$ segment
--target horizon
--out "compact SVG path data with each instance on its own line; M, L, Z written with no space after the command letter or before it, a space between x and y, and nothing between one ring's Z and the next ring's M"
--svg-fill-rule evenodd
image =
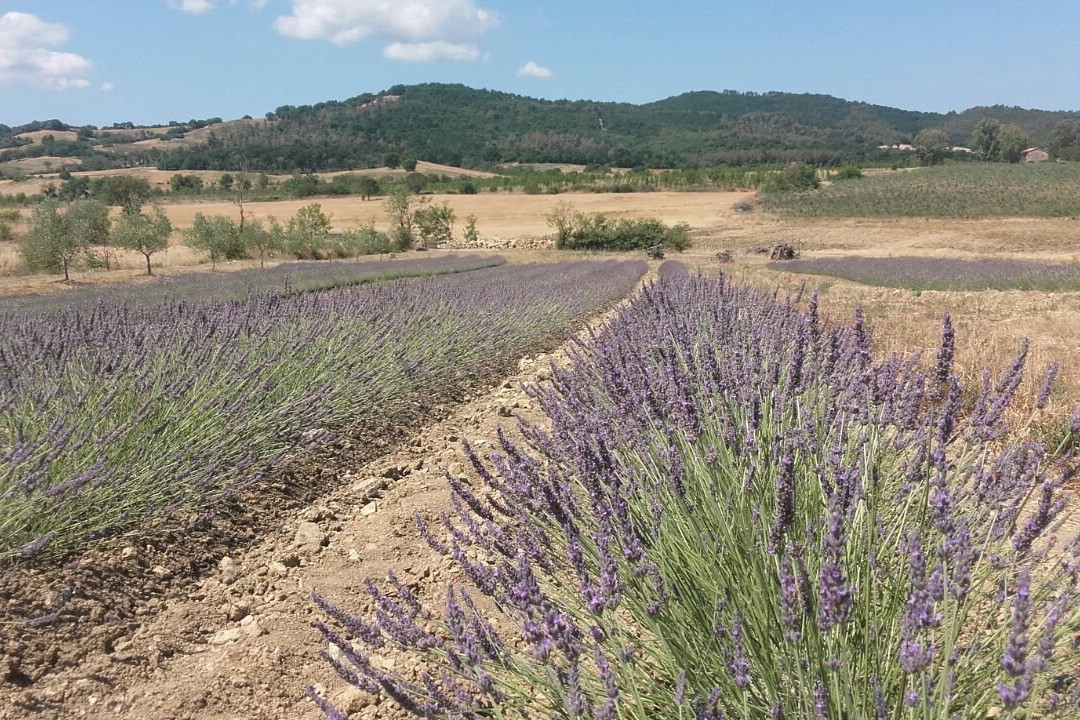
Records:
M678 0L660 10L639 0L623 3L618 14L594 5L582 8L566 0L540 0L526 7L504 0L412 0L391 7L362 0L153 0L133 7L73 1L5 0L0 2L0 92L7 126L54 119L73 125L160 124L192 118L262 116L282 105L302 106L378 92L398 84L453 83L547 100L647 103L697 91L780 92L817 95L918 112L949 113L987 105L1076 112L1068 69L1080 63L1080 47L1064 29L1080 18L1080 8L1059 1L1043 3L1042 14L1027 12L1001 27L1010 7L998 2L999 14L965 0L947 8L919 0L899 13L844 0L813 9L778 0L756 8L721 8L698 1Z

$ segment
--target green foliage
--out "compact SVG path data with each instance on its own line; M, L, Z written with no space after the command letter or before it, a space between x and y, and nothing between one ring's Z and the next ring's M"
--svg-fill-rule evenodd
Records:
M181 192L188 191L197 193L203 189L204 185L203 179L197 175L189 174L176 174L171 177L169 182L170 188L173 192Z
M299 259L317 259L323 251L327 249L329 245L331 218L323 212L320 204L312 203L299 209L296 215L289 219L285 233L286 243L290 251Z
M1080 163L1052 163L1009 165L1002 163L959 163L872 176L857 182L835 183L811 193L765 194L762 198L764 208L769 211L791 216L828 217L1076 217L1080 192Z
M108 206L99 201L91 199L82 199L74 202L67 210L65 214L69 234L73 235L75 242L88 250L93 246L101 246L101 256L95 260L104 265L106 269L110 269L109 244L111 225Z
M411 248L415 239L414 230L414 201L409 191L404 186L396 186L389 194L385 202L385 206L390 223L390 229L389 236L395 250L402 251Z
M242 245L247 254L259 257L261 267L265 265L266 257L285 249L285 235L284 231L276 220L272 219L267 227L260 220L256 219L246 223L244 228L240 235Z
M864 177L862 170L857 166L847 165L842 167L831 175L832 180L837 180L860 179Z
M1048 147L1051 154L1062 159L1076 159L1064 157L1077 152L1080 148L1080 120L1062 120L1055 125L1051 133L1051 137Z
M394 246L387 234L378 231L370 226L347 231L342 234L342 246L347 250L348 256L356 257L379 254L388 254L394 251Z
M1019 163L1023 158L1023 151L1030 146L1032 141L1029 135L1018 125L1014 123L1010 123L1001 127L1000 138L1001 149L1000 154L1002 160L1009 163Z
M427 189L429 182L428 177L421 173L413 172L406 175L404 182L406 187L413 193L418 194Z
M423 248L436 247L442 244L449 244L452 240L453 228L456 217L452 208L445 202L437 205L425 203L414 212L414 224Z
M1000 160L1001 150L1000 140L1001 128L1001 122L994 118L985 118L977 124L972 138L975 152L980 159L990 161Z
M658 246L683 251L691 246L689 225L683 223L670 227L656 218L623 218L613 219L603 214L588 215L578 212L568 211L566 206L560 206L548 218L548 223L556 230L556 247L560 249L625 251L642 250Z
M795 192L819 188L820 183L816 169L804 163L793 163L781 171L768 174L762 184L762 191L770 193L776 193Z
M120 219L113 226L113 244L122 248L138 252L144 256L146 263L147 275L152 275L151 260L152 255L167 250L169 239L173 229L172 224L160 206L155 205L148 214L142 211L141 205L133 202L126 205Z
M361 179L359 186L360 194L365 201L373 197L378 196L381 192L381 188L379 183L375 178L369 177L365 177Z
M950 154L951 144L948 136L944 130L937 128L929 128L920 131L915 137L913 144L920 161L925 165L933 165L940 164Z
M236 178L230 173L223 173L219 178L218 184L221 189L225 191L230 191L232 188Z
M69 280L69 268L71 264L86 247L81 241L81 235L70 233L67 220L61 212L59 202L48 200L37 204L34 208L30 221L29 230L20 248L20 253L29 270L39 272L63 272L65 281Z
M203 213L197 213L191 227L185 232L184 241L187 246L208 253L215 269L218 261L228 259L242 259L246 253L245 240L236 223L224 216L215 216L208 218Z
M91 182L90 189L91 196L111 206L122 206L134 197L144 201L153 196L153 189L147 179L126 175L114 175L96 178Z
M466 224L464 228L463 235L467 246L475 246L479 241L479 233L477 227L477 218L475 214L470 214L466 219Z
M401 164L402 169L408 172L412 172L416 171L417 165L417 160L413 158L405 159Z

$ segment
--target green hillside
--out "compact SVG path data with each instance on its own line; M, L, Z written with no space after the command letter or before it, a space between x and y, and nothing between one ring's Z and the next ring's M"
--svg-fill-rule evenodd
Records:
M1031 110L998 106L945 114L917 112L845 100L826 95L782 93L694 92L643 105L581 101L548 101L458 85L426 84L394 87L382 92L308 106L282 106L259 121L223 123L218 120L171 123L163 142L148 144L98 128L83 128L77 140L53 144L48 153L81 156L85 163L152 164L167 170L233 169L242 165L253 171L292 172L337 170L379 166L412 158L468 167L486 167L501 163L572 163L628 167L684 167L773 163L801 160L821 164L883 159L877 145L908 141L923 127L944 127L955 144L968 145L976 122L987 116L1022 125L1036 143L1047 144L1053 126L1063 119L1080 119L1080 113ZM47 152L41 145L20 144L15 136L31 127L11 128L0 125L0 162ZM51 121L33 124L33 129L78 129Z

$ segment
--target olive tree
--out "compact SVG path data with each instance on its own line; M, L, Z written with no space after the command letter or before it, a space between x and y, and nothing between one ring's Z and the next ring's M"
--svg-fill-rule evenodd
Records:
M438 205L423 204L414 214L414 220L417 232L422 242L421 250L442 244L449 244L452 240L453 228L456 216L452 208L445 202Z
M1000 135L1001 159L1006 162L1017 163L1023 159L1024 152L1031 144L1031 138L1020 126L1014 123L1002 126Z
M980 159L990 161L999 160L1001 153L1000 139L1001 123L995 118L985 118L976 125L973 135L973 144L977 155Z
M20 248L20 254L29 268L36 271L62 271L65 282L70 282L69 269L74 260L87 249L80 234L70 232L68 220L60 211L59 203L53 200L45 200L35 206L31 216L29 230L25 239Z
M74 236L74 240L85 249L96 246L101 246L101 257L106 270L111 270L110 248L109 244L111 225L108 206L99 201L91 199L84 199L76 201L69 206L65 214L69 233Z
M113 229L113 241L116 246L143 254L146 262L147 275L153 275L151 264L151 256L168 248L169 239L173 229L172 224L160 206L154 205L148 214L141 209L128 211L127 207Z
M299 209L294 217L289 219L285 233L290 250L299 258L315 259L328 244L331 226L331 217L322 212L321 204L313 203Z
M243 257L244 251L239 229L229 218L222 216L207 217L199 212L195 217L192 226L185 232L184 243L189 247L209 253L212 265L212 269L216 269L217 262L222 259Z

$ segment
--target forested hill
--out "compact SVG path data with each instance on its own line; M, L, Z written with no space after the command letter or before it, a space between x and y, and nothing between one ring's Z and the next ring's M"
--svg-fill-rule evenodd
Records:
M1063 119L1080 119L1080 113L1050 112L999 106L946 114L915 112L821 95L782 93L692 92L645 105L583 101L549 101L457 85L427 84L393 87L383 92L301 107L284 106L258 120L206 123L187 133L185 124L174 123L163 140L128 142L106 130L82 131L69 149L71 154L109 156L128 164L155 164L164 169L234 169L242 165L253 171L282 172L354 169L413 159L473 167L505 163L571 163L631 167L707 166L800 160L821 163L876 159L880 144L908 141L923 127L944 127L955 144L968 145L974 125L985 116L1018 123L1040 144L1047 143L1053 125Z

